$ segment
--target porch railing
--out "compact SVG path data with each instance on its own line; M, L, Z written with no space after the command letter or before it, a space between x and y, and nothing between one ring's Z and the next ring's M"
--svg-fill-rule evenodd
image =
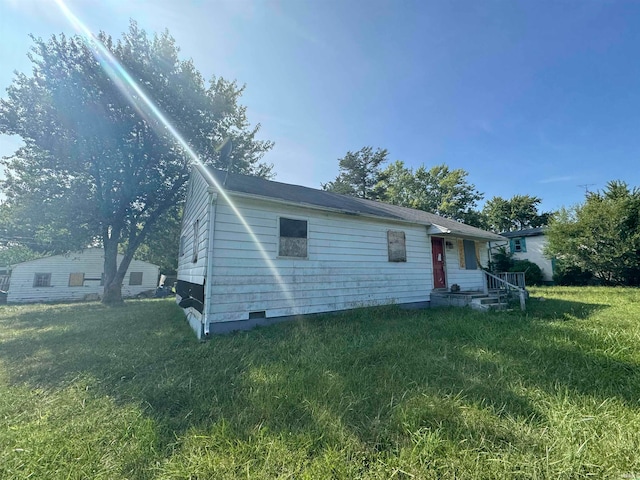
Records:
M499 297L503 293L508 296L515 293L519 296L521 310L526 311L526 297L527 295L524 274L523 272L503 272L495 274L485 271L483 271L484 287L484 291L487 295L491 291L496 291Z
M525 276L525 272L500 272L492 274L501 280L517 287L526 289ZM501 288L500 284L497 280L491 279L489 281L489 289L497 289Z

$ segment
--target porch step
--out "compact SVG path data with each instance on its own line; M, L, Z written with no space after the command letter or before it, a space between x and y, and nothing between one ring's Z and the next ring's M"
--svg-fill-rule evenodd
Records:
M471 308L475 310L481 311L496 310L504 310L508 308L508 304L500 301L501 300L497 296L489 295L484 295L486 296L473 298L470 303Z
M469 306L474 309L479 311L498 310L503 310L508 308L507 304L501 301L505 296L492 293L486 294L482 292L473 291L463 292L452 292L440 291L431 293L431 306L435 307L444 306L456 306L460 307Z

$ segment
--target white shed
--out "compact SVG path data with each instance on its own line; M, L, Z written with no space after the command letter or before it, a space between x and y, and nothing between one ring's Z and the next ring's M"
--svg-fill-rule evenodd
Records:
M103 293L104 249L90 248L82 251L42 258L17 264L12 267L7 299L7 303L19 303L69 301L96 298ZM132 260L122 286L123 297L133 297L158 286L159 266L144 261ZM118 265L123 257L118 254Z
M177 294L189 322L199 337L210 333L244 329L293 316L392 303L414 306L428 306L432 290L447 290L454 282L464 290L482 290L484 278L481 268L488 263L487 241L505 240L497 235L422 211L337 194L320 190L202 168L196 165L192 171L183 220L178 271Z

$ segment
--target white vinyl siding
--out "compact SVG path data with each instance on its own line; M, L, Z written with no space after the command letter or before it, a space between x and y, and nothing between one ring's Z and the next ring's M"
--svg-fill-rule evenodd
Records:
M97 248L90 248L83 251L43 258L15 265L12 270L7 300L12 303L45 302L53 301L82 300L88 295L102 294L104 288L101 284L104 265L104 250ZM150 263L136 260L132 260L128 271L143 272L144 280L142 285L134 286L129 286L127 281L123 282L122 293L124 297L131 297L146 290L155 289L159 275L159 267ZM50 271L50 287L34 287L34 274ZM122 261L122 256L118 254L118 264ZM81 285L79 283L80 275L84 277ZM73 275L77 281L71 282ZM76 282L78 285L69 285Z
M209 200L210 196L207 191L208 185L199 173L192 172L187 199L183 216L181 242L181 255L178 260L178 279L191 283L203 285L206 268L207 248L208 217Z
M216 223L214 239L213 282L212 298L207 299L211 322L231 321L248 319L250 312L266 312L266 317L323 312L380 304L421 302L428 301L432 283L430 246L425 226L396 223L323 212L275 203L234 197L236 205L257 237L264 255L229 206L219 197L216 209ZM279 217L308 219L307 243L308 255L305 259L279 257L279 234L277 221ZM387 233L390 229L405 231L407 262L389 262Z

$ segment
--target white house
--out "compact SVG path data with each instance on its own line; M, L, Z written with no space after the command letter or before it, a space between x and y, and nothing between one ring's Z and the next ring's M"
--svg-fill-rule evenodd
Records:
M513 259L524 260L528 260L538 265L542 271L544 283L553 283L554 265L553 259L547 257L544 252L547 243L544 227L533 228L517 231L500 233L500 235L508 239L507 243L502 242L496 245L506 247L513 255Z
M65 301L97 298L103 293L104 249L90 248L78 252L42 258L14 265L11 270L7 299L7 303L20 303ZM160 267L144 261L132 260L122 286L123 297L132 297L157 287ZM118 254L118 265L123 257Z
M484 279L482 267L488 264L487 241L505 240L497 235L425 212L294 185L196 167L192 171L183 220L178 271L177 295L191 326L199 336L271 323L278 318L391 303L427 307L432 290L446 290L455 283L463 290L482 290Z

